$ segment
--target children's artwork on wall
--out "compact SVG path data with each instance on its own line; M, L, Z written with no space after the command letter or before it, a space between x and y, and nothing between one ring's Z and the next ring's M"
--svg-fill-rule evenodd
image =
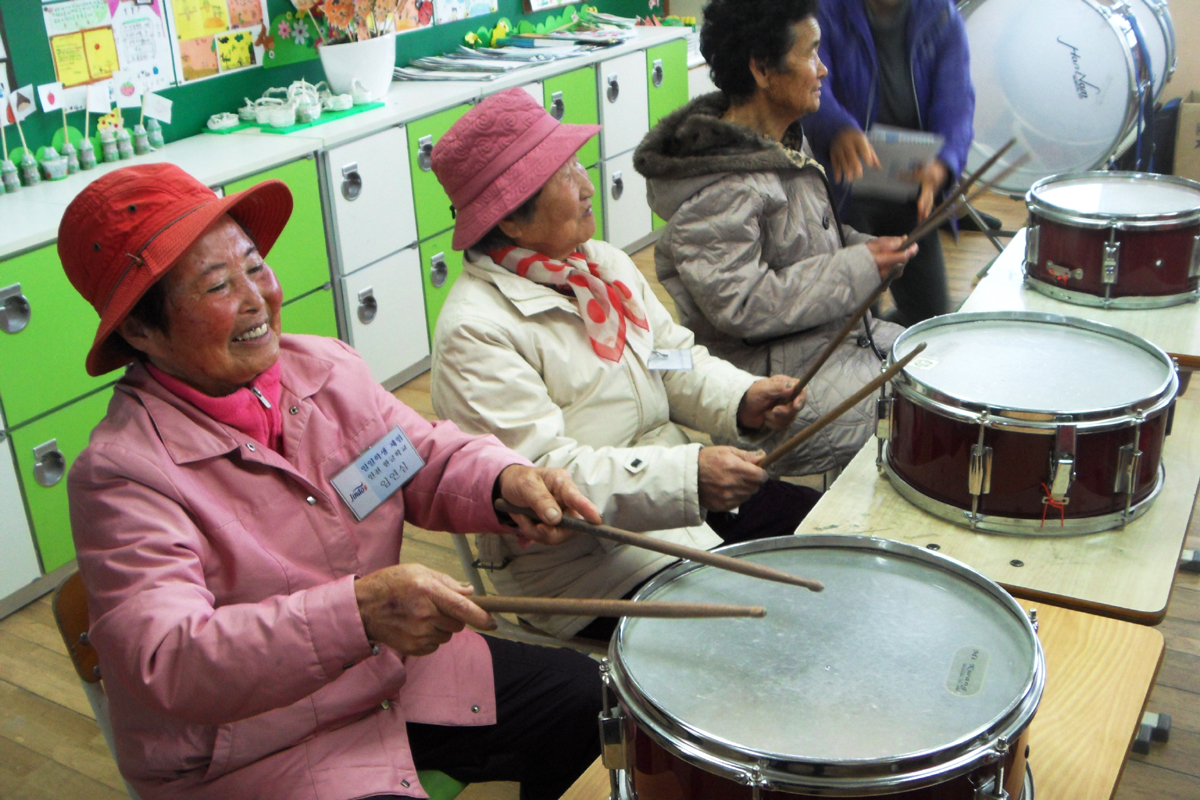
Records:
M400 0L397 10L398 23L397 28L398 33L403 33L421 29L434 24L435 20L435 11L434 0Z
M215 44L212 37L179 42L179 56L181 64L181 80L184 82L196 80L218 74L218 65Z
M246 30L231 30L215 36L219 72L226 72L256 65L260 62L256 58L254 42L258 35L260 29L250 29Z
M8 56L7 40L4 25L2 12L0 12L0 86L0 94L6 94L8 87L15 86L15 75L13 71L11 61Z
M121 69L136 72L145 91L153 91L166 88L176 83L174 63L161 0L146 2L139 0L108 0L112 15L112 28Z
M176 79L163 12L160 0L44 0L42 4L43 19L57 78L67 88L107 79L116 71L131 70L144 76L148 87L163 88L174 84Z
M263 22L267 20L266 0L166 0L170 9L168 16L172 39L176 43L177 71L182 83L261 65L263 61Z
M498 0L434 0L435 12L435 17L438 24L465 19L486 14L498 12Z

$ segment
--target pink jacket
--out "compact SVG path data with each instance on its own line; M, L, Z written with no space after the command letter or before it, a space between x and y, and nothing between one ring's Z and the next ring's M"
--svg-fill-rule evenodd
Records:
M270 798L338 800L388 793L423 796L407 745L405 721L479 726L496 722L490 653L479 635L466 631L428 657L404 659L384 646L374 656L355 603L353 578L398 563L404 520L433 530L503 532L490 505L494 482L504 466L527 462L491 437L467 436L449 422L430 424L375 383L358 355L337 340L284 335L281 348L284 458L221 424L170 393L136 364L117 386L105 417L71 470L69 481L72 527L92 620L90 636L99 653L117 744L118 765L143 798ZM399 424L427 463L409 484L359 523L330 485L330 478Z

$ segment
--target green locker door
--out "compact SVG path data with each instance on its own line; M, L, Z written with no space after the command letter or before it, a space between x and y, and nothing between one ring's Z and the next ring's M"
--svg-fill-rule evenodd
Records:
M282 180L292 192L294 203L293 212L285 229L271 250L267 260L277 275L283 290L285 303L331 281L316 164L314 159L301 159L227 185L224 190L228 193L240 191L270 179ZM334 311L330 295L330 313Z
M454 223L449 200L431 169L429 157L433 147L452 125L470 109L470 105L462 105L407 124L408 145L418 234L418 238L426 238L452 227Z
M433 347L433 338L438 315L453 284L462 271L462 253L451 250L451 244L453 231L448 231L419 245L424 296L431 351Z
M324 286L285 303L281 311L283 333L308 334L337 338L337 323L334 299L331 285L327 282Z
M543 81L545 108L560 121L570 124L598 124L598 105L596 87L595 67L586 67ZM579 151L579 162L586 167L591 167L600 161L598 134L587 142Z
M647 68L649 123L651 130L665 116L688 102L687 43L682 38L646 50ZM657 214L652 214L652 224L654 231L666 224Z
M49 572L63 565L75 556L69 517L66 475L75 459L87 444L92 430L104 416L112 393L111 389L103 389L47 416L10 432L19 474L30 513L30 518L44 571Z
M84 362L97 330L99 320L95 311L69 283L58 259L56 246L52 245L0 263L0 303L6 311L5 324L0 326L0 391L8 424L12 427L114 380L115 374L94 378L87 375Z
M604 227L604 223L601 175L600 166L595 166L587 170L587 174L595 190L593 197L593 212L596 225L596 231L593 238L600 240L606 240L606 235Z

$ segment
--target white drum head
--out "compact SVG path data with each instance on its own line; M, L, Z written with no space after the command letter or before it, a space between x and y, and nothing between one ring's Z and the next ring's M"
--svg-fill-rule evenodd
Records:
M966 166L969 171L979 167L1012 137L1018 144L999 162L1002 167L1028 152L1030 161L997 185L1003 191L1024 193L1036 180L1055 174L1090 170L1103 164L1117 147L1136 118L1137 105L1134 42L1129 24L1118 15L1107 15L1091 0L970 0L962 6L970 48L971 75L976 95L973 141Z
M769 610L765 619L623 619L614 647L636 693L696 738L791 762L849 763L884 762L917 754L936 753L989 732L1028 696L1038 661L1036 640L1026 621L981 586L945 566L878 549L824 546L799 547L779 539L760 543L775 548L741 556L751 561L824 581L825 592L813 593L708 567L693 570L654 590L640 592L637 599L760 604Z
M1200 213L1200 190L1184 184L1124 174L1099 172L1090 175L1049 181L1030 190L1035 200L1065 210L1078 213L1112 217L1179 215Z
M1159 396L1171 382L1172 369L1167 360L1123 338L1070 324L1064 317L1059 322L966 316L960 321L950 321L953 316L938 318L943 324L910 328L893 346L896 360L903 357L922 341L928 348L905 368L905 373L934 391L973 406L1056 414L1072 414L1135 407Z

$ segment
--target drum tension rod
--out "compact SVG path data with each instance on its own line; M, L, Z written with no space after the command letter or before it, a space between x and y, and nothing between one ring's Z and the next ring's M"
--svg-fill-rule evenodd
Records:
M977 443L972 446L969 470L968 483L969 492L972 496L972 506L970 514L971 528L976 527L980 518L978 510L980 495L990 493L993 448L984 445L985 432L989 424L988 410L981 413Z
M1076 426L1064 423L1068 420L1060 420L1055 439L1055 450L1051 453L1049 491L1049 496L1042 499L1044 504L1051 502L1061 505L1069 504L1068 492L1075 476Z

